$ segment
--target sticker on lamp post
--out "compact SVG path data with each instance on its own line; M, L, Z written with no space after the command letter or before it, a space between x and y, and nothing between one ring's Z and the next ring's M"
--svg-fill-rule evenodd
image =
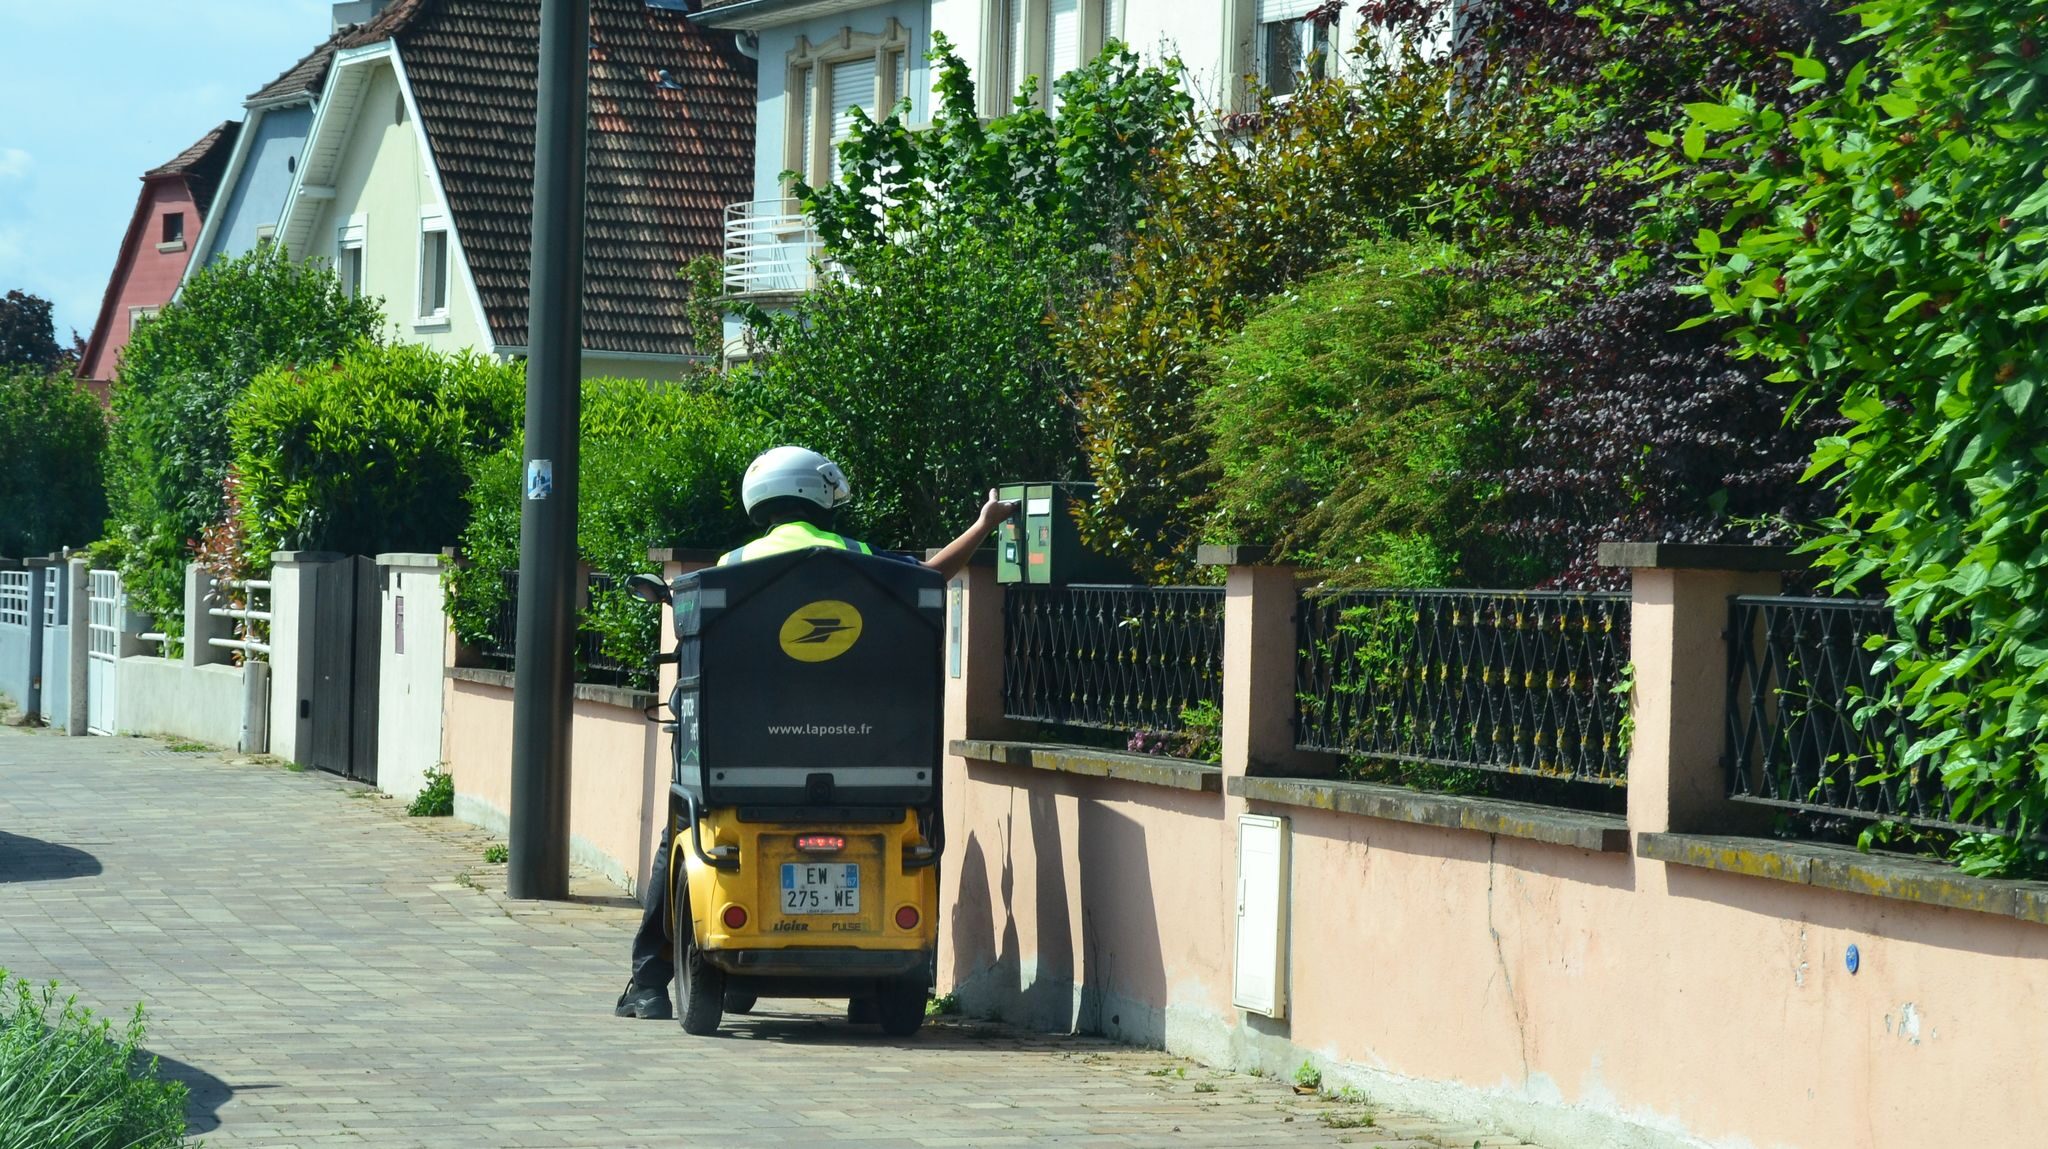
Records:
M527 471L526 498L531 501L544 500L551 495L554 486L552 460L546 459L534 459L529 461Z

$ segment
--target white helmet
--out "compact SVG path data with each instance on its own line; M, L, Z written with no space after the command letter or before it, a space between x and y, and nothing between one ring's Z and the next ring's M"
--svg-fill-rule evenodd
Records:
M751 517L757 507L771 499L800 498L828 511L851 499L850 486L842 470L822 454L796 446L779 446L762 453L751 462L744 473L741 495L744 509Z

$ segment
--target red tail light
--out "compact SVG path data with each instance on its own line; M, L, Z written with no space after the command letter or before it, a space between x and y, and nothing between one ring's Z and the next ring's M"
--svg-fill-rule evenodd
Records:
M895 914L895 923L900 929L909 930L916 928L920 920L920 914L916 907L907 905L899 908Z
M807 834L798 837L795 842L797 850L814 853L835 853L844 849L847 841L842 835L820 834Z
M748 922L748 912L740 905L729 905L723 910L722 918L724 925L730 930L736 931L743 928Z

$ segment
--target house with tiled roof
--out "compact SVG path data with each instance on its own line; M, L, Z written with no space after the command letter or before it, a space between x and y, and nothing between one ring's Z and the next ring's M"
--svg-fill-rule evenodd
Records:
M472 349L510 358L526 353L540 0L394 0L370 20L339 35L275 237L294 255L331 260L349 290L382 298L393 338L451 350ZM680 267L694 257L721 251L723 207L749 193L754 155L754 62L737 50L732 34L697 27L669 0L592 0L584 306L585 374L657 377L679 374L697 359Z
M136 325L155 314L176 293L190 258L191 242L215 197L229 153L239 137L240 123L230 121L220 124L168 162L143 174L140 194L123 239L78 373L104 401L120 355Z
M273 238L314 116L337 41L348 26L344 25L276 78L245 98L243 127L226 164L220 192L199 231L186 275L220 257L236 257Z

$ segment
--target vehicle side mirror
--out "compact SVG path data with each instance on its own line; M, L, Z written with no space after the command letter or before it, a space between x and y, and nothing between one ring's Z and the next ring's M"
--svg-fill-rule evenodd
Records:
M656 576L642 573L637 573L628 577L625 583L625 589L636 598L652 604L668 603L671 599L671 591L667 584Z

